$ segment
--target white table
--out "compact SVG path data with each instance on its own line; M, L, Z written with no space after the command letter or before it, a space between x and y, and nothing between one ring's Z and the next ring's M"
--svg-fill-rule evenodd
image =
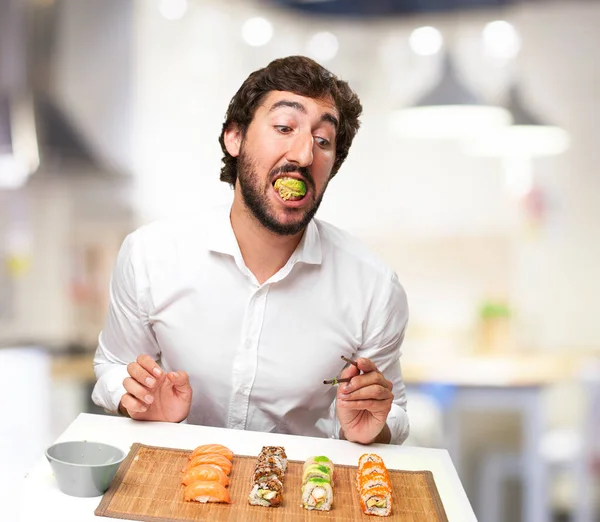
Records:
M138 422L130 419L99 415L80 414L56 442L71 440L93 440L115 445L127 452L133 442L157 446L192 449L200 444L218 442L230 447L236 454L257 455L263 445L283 445L289 458L293 460L304 460L313 454L327 454L335 463L355 465L360 455L365 452L365 446L345 441L235 430L180 424ZM105 517L95 517L94 512L102 497L86 498L76 498L65 495L60 492L45 457L41 456L32 470L22 481L18 501L19 522L42 522L80 522L109 520ZM448 517L449 522L476 522L476 518L447 451L445 450L383 445L373 445L369 448L380 454L390 469L427 470L432 472Z

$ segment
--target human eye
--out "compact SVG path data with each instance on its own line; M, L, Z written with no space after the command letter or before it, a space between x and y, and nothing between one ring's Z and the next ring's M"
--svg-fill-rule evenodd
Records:
M330 148L331 142L327 139L322 137L316 136L315 139L316 142L320 147L325 149Z
M291 132L292 131L291 127L284 125L274 125L274 128L279 132L283 134L287 134Z

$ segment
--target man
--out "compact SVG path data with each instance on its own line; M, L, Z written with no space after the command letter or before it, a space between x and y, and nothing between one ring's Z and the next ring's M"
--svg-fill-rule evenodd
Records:
M405 393L398 361L408 315L405 294L395 275L348 234L314 218L329 182L344 161L360 123L361 103L348 85L305 56L279 59L250 75L230 102L220 140L224 155L221 178L235 189L232 206L211 211L196 221L152 223L129 235L121 247L111 284L110 307L93 364L98 378L93 394L94 403L136 419L191 423L231 428L341 438L361 443L402 443L408 434ZM338 376L351 380L338 386L324 385L323 380ZM343 370L342 355L357 361Z

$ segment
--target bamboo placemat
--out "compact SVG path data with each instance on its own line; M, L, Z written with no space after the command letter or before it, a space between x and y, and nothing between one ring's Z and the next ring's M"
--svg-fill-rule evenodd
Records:
M356 466L335 465L334 505L329 512L308 511L301 507L301 488L302 462L289 461L284 481L284 500L278 508L271 508L248 505L248 498L256 457L235 456L231 473L229 491L232 504L184 502L183 497L184 486L180 484L181 470L188 461L189 450L155 447L134 443L127 457L120 466L114 479L94 513L98 516L153 522L210 521L243 521L248 522L268 520L274 522L367 520L373 522L379 518L364 515L360 507L358 494L355 489ZM409 522L448 522L432 473L428 471L404 471L389 469L393 492L393 507L391 516L381 520Z

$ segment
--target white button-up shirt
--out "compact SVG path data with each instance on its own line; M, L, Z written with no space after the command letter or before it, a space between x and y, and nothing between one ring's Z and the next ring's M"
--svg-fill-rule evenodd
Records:
M338 376L344 365L339 356L370 358L393 384L394 401L388 419L393 442L402 443L408 434L405 391L398 359L408 316L406 296L394 273L345 232L314 218L285 266L261 285L246 266L231 228L229 206L211 210L203 219L180 221L160 221L142 227L126 237L119 253L111 281L109 310L93 363L98 380L93 392L94 403L115 413L124 392L123 381L127 376L126 365L142 354L149 354L167 371L187 371L194 394L187 423L249 430L326 437L340 437L335 409L336 387L323 384L323 380Z

